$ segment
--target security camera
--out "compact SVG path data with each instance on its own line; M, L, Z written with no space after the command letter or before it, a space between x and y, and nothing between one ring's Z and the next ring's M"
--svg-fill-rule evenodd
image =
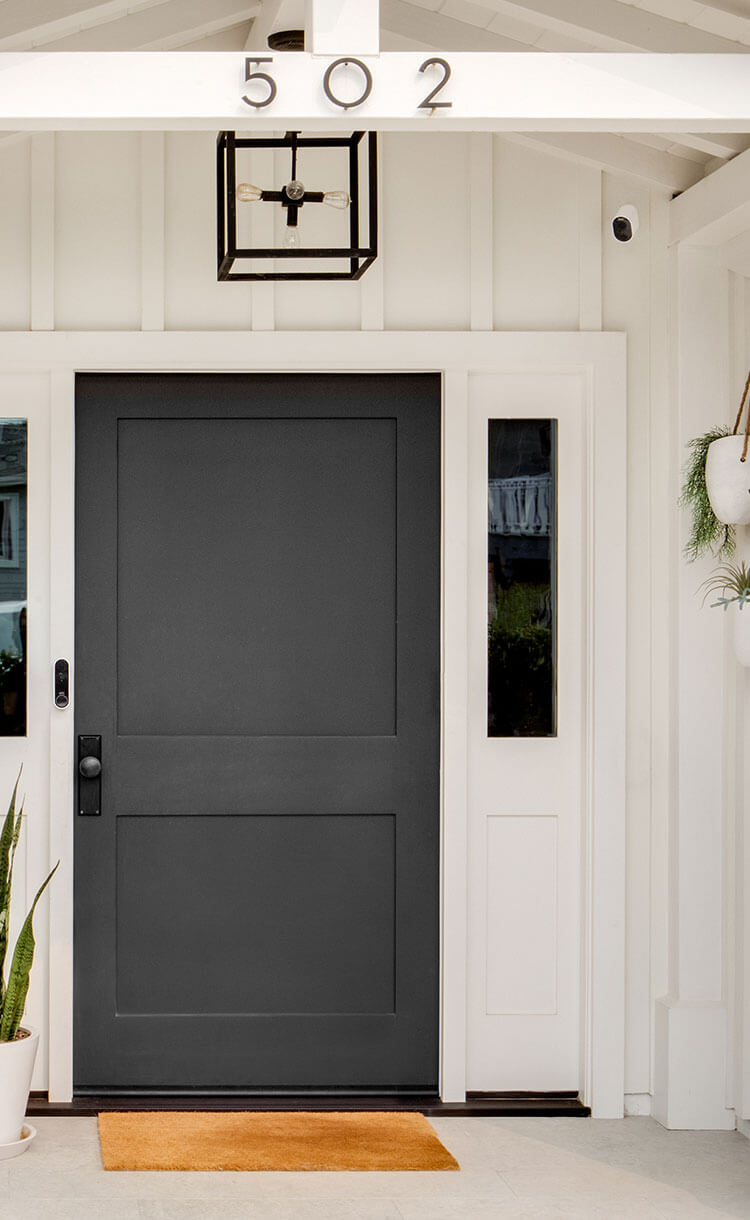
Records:
M620 242L629 242L639 229L639 215L636 207L631 204L623 204L618 209L612 220L612 231L615 239Z

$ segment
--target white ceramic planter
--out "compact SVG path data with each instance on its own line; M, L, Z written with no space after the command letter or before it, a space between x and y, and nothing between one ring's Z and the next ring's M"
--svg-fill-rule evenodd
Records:
M719 439L711 443L708 449L706 465L706 484L709 500L717 519L726 524L750 524L750 449L746 462L740 461L745 440L743 435L731 435Z
M750 602L741 609L736 604L732 606L730 611L734 616L733 629L733 641L736 658L741 665L750 667Z
M0 1146L22 1141L17 1152L24 1151L26 1145L21 1136L39 1038L38 1032L25 1026L30 1036L14 1042L0 1042Z

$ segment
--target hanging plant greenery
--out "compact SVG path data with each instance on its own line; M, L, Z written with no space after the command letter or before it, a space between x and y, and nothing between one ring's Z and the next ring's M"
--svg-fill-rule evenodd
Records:
M731 434L729 427L717 427L687 443L690 453L683 470L683 484L679 504L691 511L692 519L690 535L684 549L685 557L691 562L708 552L722 559L730 558L735 552L735 532L733 526L720 522L710 503L706 486L706 461L709 447L713 442Z

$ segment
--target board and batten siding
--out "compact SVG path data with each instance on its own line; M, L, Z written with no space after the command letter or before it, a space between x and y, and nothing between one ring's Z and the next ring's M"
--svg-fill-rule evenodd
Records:
M267 330L619 330L628 337L628 678L626 691L628 730L626 1093L642 1098L652 1092L653 1000L667 989L667 821L670 798L669 751L664 747L669 705L669 604L664 585L675 490L661 472L669 468L672 441L668 414L666 192L555 156L503 135L389 133L381 138L380 258L358 284L217 284L215 269L215 139L208 133L123 133L13 135L0 142L0 330L123 331L245 331L256 352ZM27 742L7 740L0 751L0 792L8 791L21 760L25 759L29 817L17 909L40 874L48 854L48 733L44 692L49 688L44 565L56 511L43 488L48 440L32 422L29 438L32 548L30 646L39 695L32 704L32 732ZM32 397L47 410L50 389L37 374L5 376L0 369L0 394L5 415L21 415ZM31 1022L45 1026L49 934L39 919L39 953L29 1007ZM642 222L636 241L620 246L611 239L609 218L623 201L637 204ZM43 1041L33 1087L45 1088L47 1067ZM265 174L275 174L271 155L266 155Z

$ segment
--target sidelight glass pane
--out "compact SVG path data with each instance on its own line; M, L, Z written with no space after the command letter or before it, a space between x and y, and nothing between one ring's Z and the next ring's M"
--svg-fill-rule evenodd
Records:
M27 730L26 711L27 663L26 656L27 574L27 426L25 419L0 419L0 736L24 736Z
M556 736L556 419L494 419L489 421L488 500L488 736Z

